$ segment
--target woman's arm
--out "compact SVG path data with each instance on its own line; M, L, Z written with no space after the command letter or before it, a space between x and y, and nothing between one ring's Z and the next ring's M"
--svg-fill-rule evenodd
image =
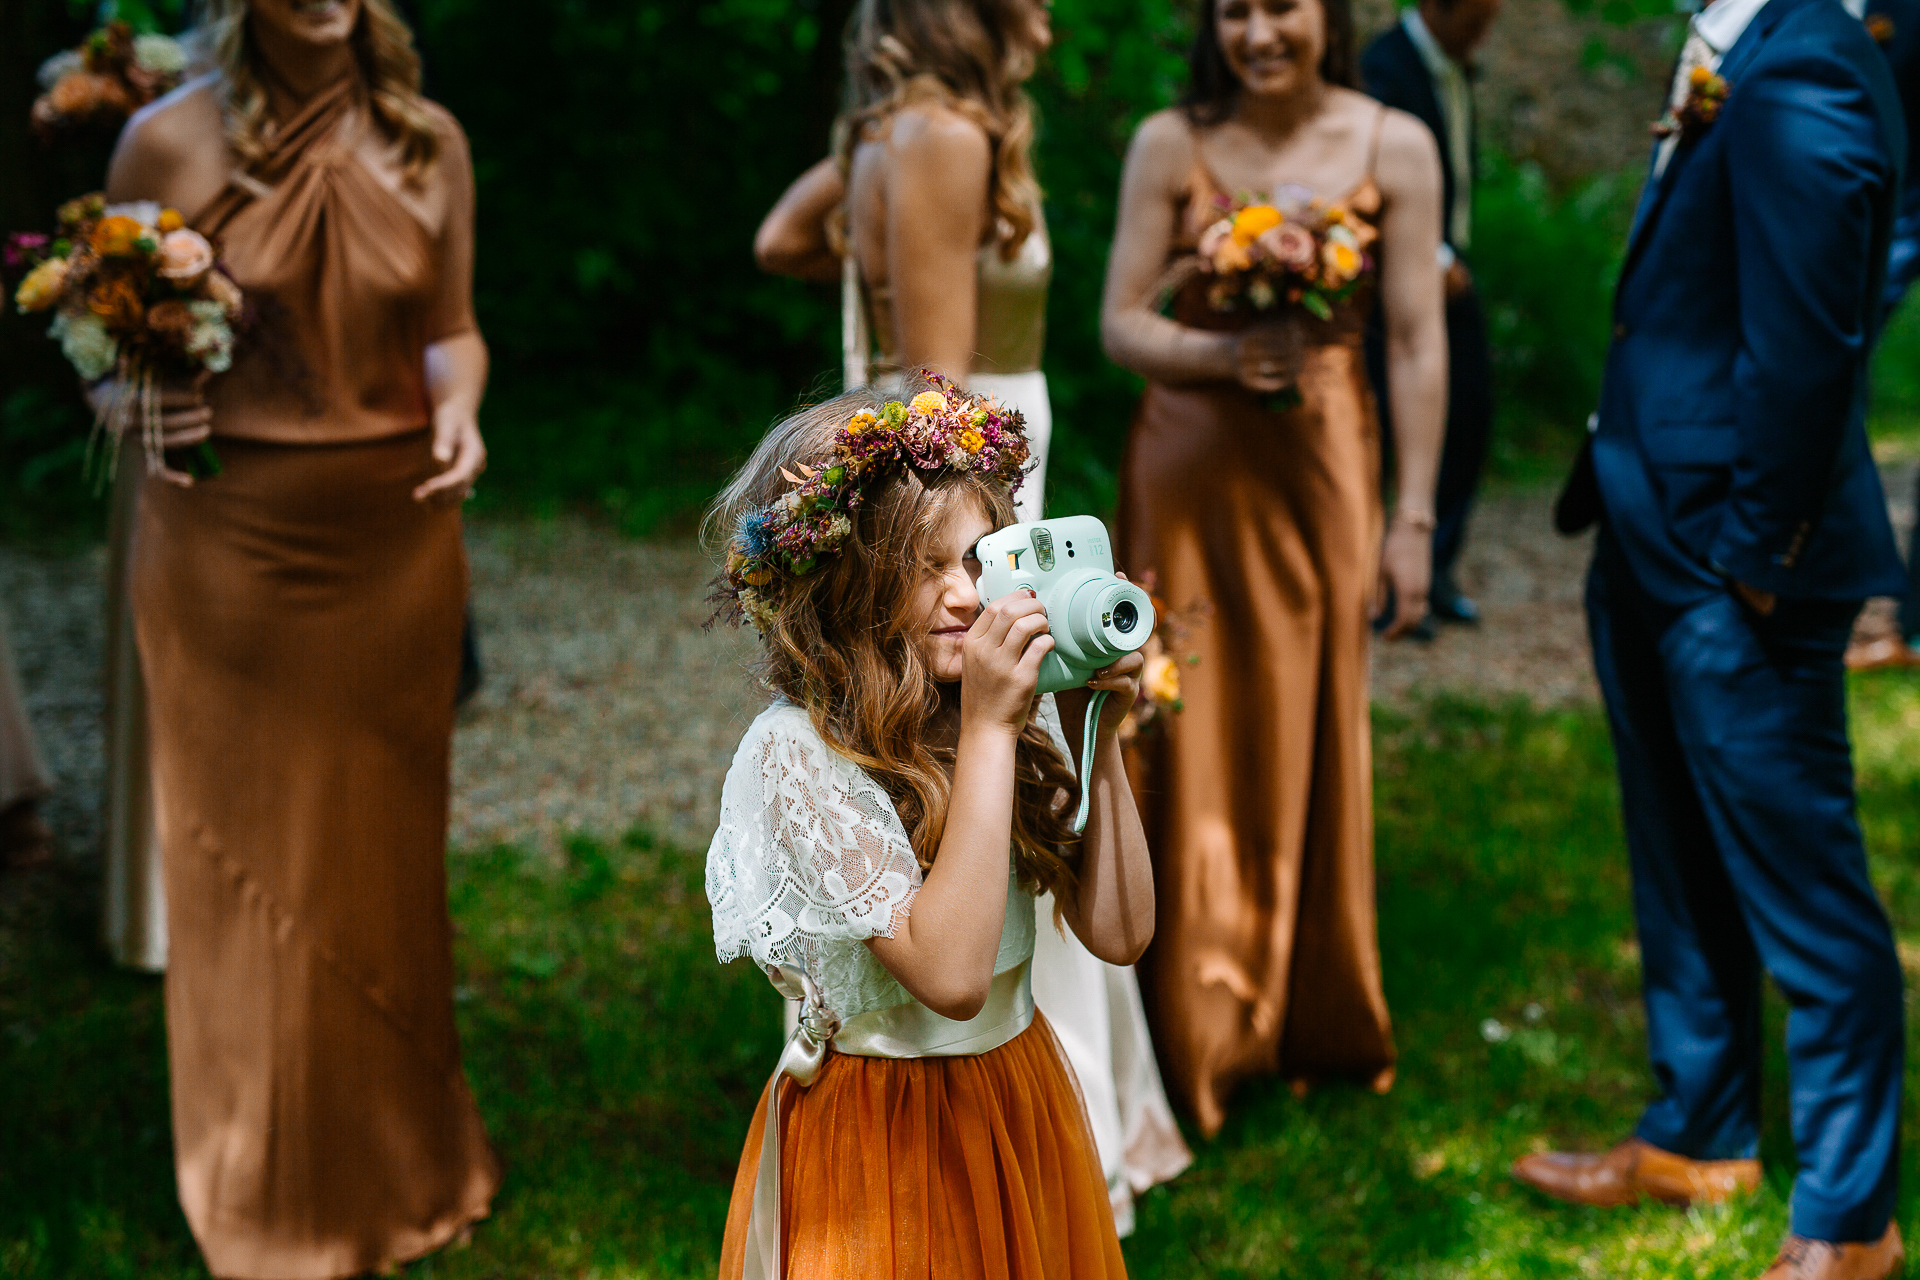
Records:
M1144 659L1136 652L1097 674L1093 688L1109 691L1096 739L1094 767L1088 772L1085 761L1076 762L1092 795L1088 825L1083 837L1077 894L1061 904L1066 920L1089 951L1104 962L1125 966L1137 961L1154 933L1155 899L1149 849L1122 760L1118 729L1136 700ZM1074 691L1056 695L1063 732L1075 751L1083 740L1089 694Z
M486 465L486 450L477 421L488 378L489 352L478 329L469 329L427 346L425 356L427 386L433 409L433 459L446 469L418 486L413 493L414 500L455 506L464 501Z
M832 156L815 163L790 185L760 225L753 244L756 261L765 272L822 282L839 280L842 260L832 247L827 230L828 218L845 201L845 182L837 161Z
M1396 613L1386 635L1397 638L1426 615L1430 578L1438 461L1444 437L1448 370L1442 274L1435 267L1439 241L1441 178L1437 148L1431 133L1413 117L1392 111L1383 128L1376 176L1385 200L1381 225L1381 294L1385 325L1388 385L1395 435L1397 501L1383 548L1382 579L1394 586Z
M903 111L894 118L889 138L885 201L886 277L892 292L897 356L908 370L930 367L964 383L975 354L978 254L988 231L988 204L992 157L986 135L977 125L950 111L929 108Z
M444 470L416 487L413 499L448 507L463 502L486 465L486 450L477 421L488 378L490 357L473 310L473 284L476 196L470 153L464 132L450 114L442 113L439 131L443 148L434 170L445 212L436 266L439 290L427 331L431 339L424 349L424 378L433 413L432 457Z
M1238 378L1241 366L1237 336L1191 329L1158 314L1156 293L1166 267L1194 154L1194 142L1188 126L1176 112L1164 111L1143 122L1132 140L1124 169L1116 230L1109 261L1102 313L1103 346L1109 359L1145 377L1167 383Z
M1044 604L1017 592L986 607L967 635L961 690L961 730L946 828L934 863L895 936L870 940L872 952L912 996L940 1015L962 1021L979 1013L989 991L1005 920L1015 788L1015 747L1030 713L1041 659L1053 649Z

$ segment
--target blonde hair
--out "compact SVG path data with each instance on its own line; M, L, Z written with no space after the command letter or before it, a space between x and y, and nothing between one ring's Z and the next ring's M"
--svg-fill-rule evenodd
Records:
M867 772L888 792L922 866L931 867L944 834L951 798L954 751L929 745L929 728L941 705L942 689L926 666L919 643L925 619L911 615L918 588L937 567L938 540L956 511L975 502L997 528L1014 523L1013 501L1005 486L978 472L924 472L905 467L867 490L846 543L817 569L781 591L777 616L761 640L760 678L770 691L805 709L824 741ZM1012 832L1015 873L1028 889L1050 891L1062 902L1077 884L1078 846L1069 819L1080 785L1044 726L1028 724L1015 747L1016 793ZM776 502L793 486L781 473L828 458L835 437L857 411L881 409L881 401L864 388L794 414L773 428L710 509L702 531L709 551L721 556L740 517ZM902 399L932 386L925 382L905 388Z
M927 102L944 106L976 124L987 136L993 154L990 193L992 232L1003 258L1010 261L1034 229L1042 193L1030 161L1035 132L1032 103L1021 86L1034 70L1036 52L1025 40L1012 35L1022 17L1019 9L1034 0L861 0L848 25L845 53L847 73L846 105L835 125L834 151L844 169L850 166L852 151L880 125L902 109Z
M441 142L421 90L421 65L410 28L389 0L360 0L361 10L351 41L373 116L387 135L400 145L408 177L417 177L437 159ZM249 22L250 0L200 0L200 22L206 47L223 80L222 106L229 144L247 165L266 155L272 138L267 95L258 70Z

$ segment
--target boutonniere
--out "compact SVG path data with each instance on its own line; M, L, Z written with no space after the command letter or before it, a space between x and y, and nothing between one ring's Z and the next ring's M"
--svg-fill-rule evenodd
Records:
M1866 30L1872 39L1882 45L1890 44L1896 35L1896 25L1894 20L1889 14L1869 14L1865 19Z
M1651 129L1655 137L1664 139L1677 134L1683 139L1696 136L1714 123L1731 92L1731 86L1726 79L1703 66L1696 66L1688 77L1686 98L1676 107L1671 107Z

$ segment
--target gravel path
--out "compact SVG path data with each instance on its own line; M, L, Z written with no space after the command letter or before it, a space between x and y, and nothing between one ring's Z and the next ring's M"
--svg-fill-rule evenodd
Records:
M754 647L743 632L702 630L708 565L692 542L626 542L579 521L478 524L469 533L486 684L462 715L455 742L453 843L468 847L507 840L553 847L571 831L610 835L642 822L685 846L705 846L733 748L760 704L747 671ZM1460 576L1463 588L1481 602L1487 619L1479 630L1445 628L1433 645L1381 645L1374 656L1376 697L1393 706L1444 690L1498 698L1520 695L1547 706L1595 699L1579 596L1590 539L1560 539L1549 528L1550 491L1526 490L1493 495L1480 506ZM100 778L101 551L59 558L0 547L0 592L42 748L61 785L49 813L70 852L97 846ZM1902 498L1913 493L1912 466L1889 467L1889 487ZM1902 527L1912 522L1910 503L1894 503Z

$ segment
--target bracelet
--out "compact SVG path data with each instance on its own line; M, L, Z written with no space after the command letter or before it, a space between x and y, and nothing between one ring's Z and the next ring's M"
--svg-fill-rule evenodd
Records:
M1403 523L1420 532L1433 533L1437 527L1437 521L1434 515L1428 513L1408 511L1404 509L1396 510L1393 518L1395 522Z

